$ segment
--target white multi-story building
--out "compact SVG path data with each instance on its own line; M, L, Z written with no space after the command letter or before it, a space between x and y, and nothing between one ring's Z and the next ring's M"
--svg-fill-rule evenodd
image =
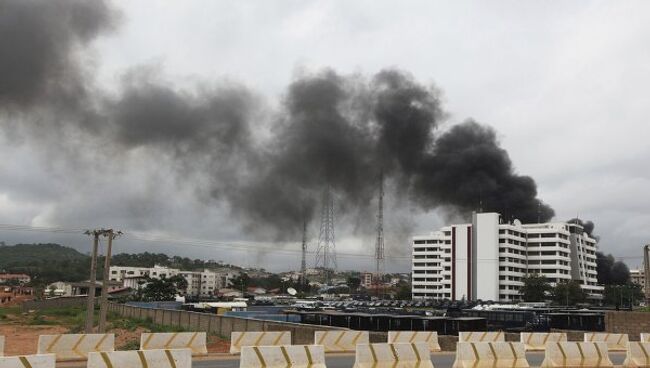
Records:
M115 281L121 281L127 286L139 285L143 279L148 277L156 279L173 277L179 275L186 279L188 285L186 290L183 291L185 295L206 296L211 296L217 294L218 290L229 286L230 280L235 274L228 272L217 272L209 270L199 271L185 271L156 265L152 268L140 267L110 266L110 280Z
M645 273L643 269L631 269L630 272L630 280L631 282L636 284L641 285L642 291L645 295Z
M596 259L597 242L583 231L583 227L579 224L562 222L531 224L523 224L517 220L512 223L502 223L498 213L480 213L472 215L472 223L451 225L426 235L414 236L412 240L412 295L414 299L448 299L487 300L511 302L520 300L519 289L523 285L522 278L530 274L542 274L554 285L560 282L574 280L579 281L590 300L602 299L603 286L597 286Z

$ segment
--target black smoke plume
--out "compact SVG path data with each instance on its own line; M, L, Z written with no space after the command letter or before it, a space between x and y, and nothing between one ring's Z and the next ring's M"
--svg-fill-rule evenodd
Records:
M38 103L50 103L57 102L74 104L82 99L87 91L88 76L83 66L84 61L82 53L87 45L99 34L112 28L115 24L116 14L104 1L65 0L57 1L31 0L0 0L0 105L5 109L32 106Z
M198 196L226 205L244 226L268 237L271 230L278 238L294 238L305 220L314 218L323 189L331 187L341 212L372 221L371 207L381 174L387 179L395 197L411 200L422 209L448 208L465 215L475 210L498 211L508 219L518 218L525 222L545 221L553 217L553 210L538 199L534 179L516 173L506 151L501 148L492 129L470 120L441 132L440 124L446 119L436 88L419 83L407 72L389 69L368 78L360 75L342 76L331 70L300 76L289 85L280 111L268 111L255 92L234 83L219 83L188 87L174 85L144 66L127 72L117 93L108 93L95 86L92 69L85 64L92 39L115 26L116 11L103 1L68 0L57 2L29 0L0 0L0 112L22 111L19 121L24 135L37 130L45 137L53 136L51 146L72 145L95 141L93 155L105 158L128 160L131 153L148 152L150 165L172 165L176 182L194 185ZM74 132L74 137L62 142L60 131ZM4 128L11 126L7 118L0 121Z
M598 235L594 234L595 224L591 221L587 220L585 221L581 219L577 218L573 218L567 221L569 223L573 223L578 224L582 226L585 233L591 237L595 239L599 239Z

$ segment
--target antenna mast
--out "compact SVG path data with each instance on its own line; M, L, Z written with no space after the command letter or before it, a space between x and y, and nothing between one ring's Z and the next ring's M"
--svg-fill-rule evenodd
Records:
M321 219L319 237L316 258L316 268L320 267L325 277L325 282L329 284L331 275L337 268L335 239L334 226L334 214L333 197L331 191L331 187L328 185L324 191L322 200Z
M650 301L650 249L650 245L643 246L643 271L645 279L644 293L645 297L645 305L649 305Z
M303 225L302 248L301 271L301 284L303 285L307 284L306 271L306 259L307 237L307 224L306 219L303 219Z
M378 210L377 217L377 235L375 247L375 252L376 268L375 272L377 281L379 283L384 273L385 269L384 244L383 214L384 183L383 172L380 173L379 184Z

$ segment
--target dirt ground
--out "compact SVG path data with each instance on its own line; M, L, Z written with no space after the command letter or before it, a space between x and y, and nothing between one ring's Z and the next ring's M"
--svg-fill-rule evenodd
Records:
M32 326L8 325L0 324L0 335L5 335L5 350L4 352L5 356L31 354L35 354L37 350L37 344L39 335L55 334L59 334L67 332L67 328L59 326Z
M24 301L28 300L32 300L34 297L30 295L15 295L12 293L8 293L0 292L0 300L8 299L9 296L12 299L7 302L0 304L0 308L16 306L19 305Z
M6 309L0 308L0 335L5 336L5 347L4 356L31 354L36 354L39 335L71 333L78 333L79 327L78 322L75 318L48 315L46 311L38 317L27 313L21 313L15 309ZM112 324L125 325L124 320L108 322L109 332L115 334L115 350L133 350L139 348L140 334L144 332L151 332L150 328L139 326L127 328L116 327ZM229 342L216 336L208 336L208 343L207 347L209 353L225 353L229 351ZM160 326L152 326L157 328L157 332L162 332ZM43 325L36 323L40 320L45 321Z

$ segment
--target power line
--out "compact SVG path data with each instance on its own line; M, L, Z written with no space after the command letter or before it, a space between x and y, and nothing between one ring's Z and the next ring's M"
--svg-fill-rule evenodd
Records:
M124 231L124 238L134 241L172 245L182 245L194 247L209 248L221 248L232 249L238 251L264 251L287 254L301 254L303 250L299 249L283 248L286 247L295 246L296 242L278 242L234 241L225 241L207 240L188 238L181 238L157 235L155 236L142 232L134 231ZM0 224L0 231L16 231L70 234L83 234L86 229L79 229L56 227L39 227L27 225L4 224ZM350 258L362 258L375 259L375 254L349 253L341 252L337 251L337 257ZM620 256L612 255L618 260L634 260L643 259L643 254L636 256ZM396 260L405 259L411 259L411 255L399 256L401 255L385 255L385 259L391 259ZM307 250L306 253L312 255L316 254L316 252Z
M123 237L132 241L171 245L179 245L206 248L220 248L231 249L237 251L253 251L257 252L261 251L288 254L301 254L303 249L292 249L287 247L291 246L295 246L296 242L266 242L244 241L221 241L171 237L158 235L154 236L142 232L126 230ZM0 224L0 230L13 231L42 232L62 233L71 234L83 234L85 229L69 229L57 227L35 227L27 225L20 225ZM345 258L362 258L375 259L374 255L358 253L345 253L337 252L337 256ZM395 256L385 256L390 259L411 259L411 256ZM312 255L316 254L316 251L311 251L307 250L306 253Z

